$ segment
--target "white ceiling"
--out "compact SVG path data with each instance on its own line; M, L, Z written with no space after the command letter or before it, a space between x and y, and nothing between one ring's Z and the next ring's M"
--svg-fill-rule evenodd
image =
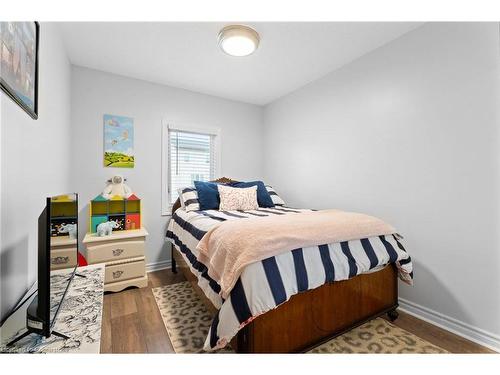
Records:
M231 23L177 23L173 22L155 23L114 23L110 22L100 23L91 22L87 23L60 23L70 60L73 64L140 79L239 101L261 105L267 104L381 46L418 27L421 23L360 22L344 23L337 22L325 23L247 23L258 31L261 37L261 44L255 53L246 57L232 57L222 53L217 44L217 34L222 27Z

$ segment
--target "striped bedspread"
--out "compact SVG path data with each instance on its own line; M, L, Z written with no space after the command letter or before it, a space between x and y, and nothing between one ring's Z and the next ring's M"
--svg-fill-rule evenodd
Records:
M295 294L319 287L326 283L348 279L360 274L378 271L388 264L396 264L401 279L411 285L413 276L411 259L397 235L389 235L295 249L251 264L246 267L227 298L223 300L219 294L221 287L207 274L207 267L198 261L196 246L207 231L218 222L229 220L239 220L250 217L263 217L271 215L296 215L310 210L289 208L277 207L246 211L222 211L212 210L187 212L182 209L176 210L169 223L166 238L179 250L193 272L198 278L198 285L218 310L213 321L204 346L206 351L224 347L237 333L242 328L258 316L275 308L286 301Z

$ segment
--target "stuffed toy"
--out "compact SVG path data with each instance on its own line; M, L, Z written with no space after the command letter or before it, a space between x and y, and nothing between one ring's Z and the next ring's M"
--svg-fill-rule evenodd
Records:
M108 179L108 184L101 195L106 199L110 199L115 196L119 196L126 199L132 195L132 189L124 183L124 178L119 175L114 175L109 181Z
M58 230L59 233L68 233L70 239L76 239L77 229L77 225L75 224L64 224L63 226L62 224Z
M119 224L115 221L110 221L102 223L101 223L97 225L97 235L101 237L102 236L107 236L112 234L112 230L118 228Z

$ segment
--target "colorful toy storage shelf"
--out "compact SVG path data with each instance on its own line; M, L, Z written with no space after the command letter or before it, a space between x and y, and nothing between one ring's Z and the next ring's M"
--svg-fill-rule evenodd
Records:
M69 224L77 224L78 219L76 215L77 211L77 202L74 198L69 195L59 195L61 196L51 197L51 218L50 222L51 230L51 237L62 236L68 236L68 233L59 233L59 229L64 225Z
M97 226L101 223L113 220L119 224L119 228L113 230L124 230L141 229L141 203L139 198L133 194L129 198L125 199L119 196L115 196L110 199L106 199L101 194L92 200L89 206L90 211L89 215L90 221L90 232L95 234Z

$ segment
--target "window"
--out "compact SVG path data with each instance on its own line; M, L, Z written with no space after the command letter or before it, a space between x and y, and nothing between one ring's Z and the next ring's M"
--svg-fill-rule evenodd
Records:
M178 197L178 189L184 187L193 185L193 181L197 180L202 181L208 181L215 178L214 135L193 133L174 130L169 130L169 171L170 181L168 189L170 197L170 204L173 204Z
M178 189L187 186L193 186L193 181L197 180L202 181L208 181L216 178L218 171L218 144L219 132L217 129L205 128L195 128L182 126L164 125L163 134L162 197L162 213L169 216L171 207L178 197Z

